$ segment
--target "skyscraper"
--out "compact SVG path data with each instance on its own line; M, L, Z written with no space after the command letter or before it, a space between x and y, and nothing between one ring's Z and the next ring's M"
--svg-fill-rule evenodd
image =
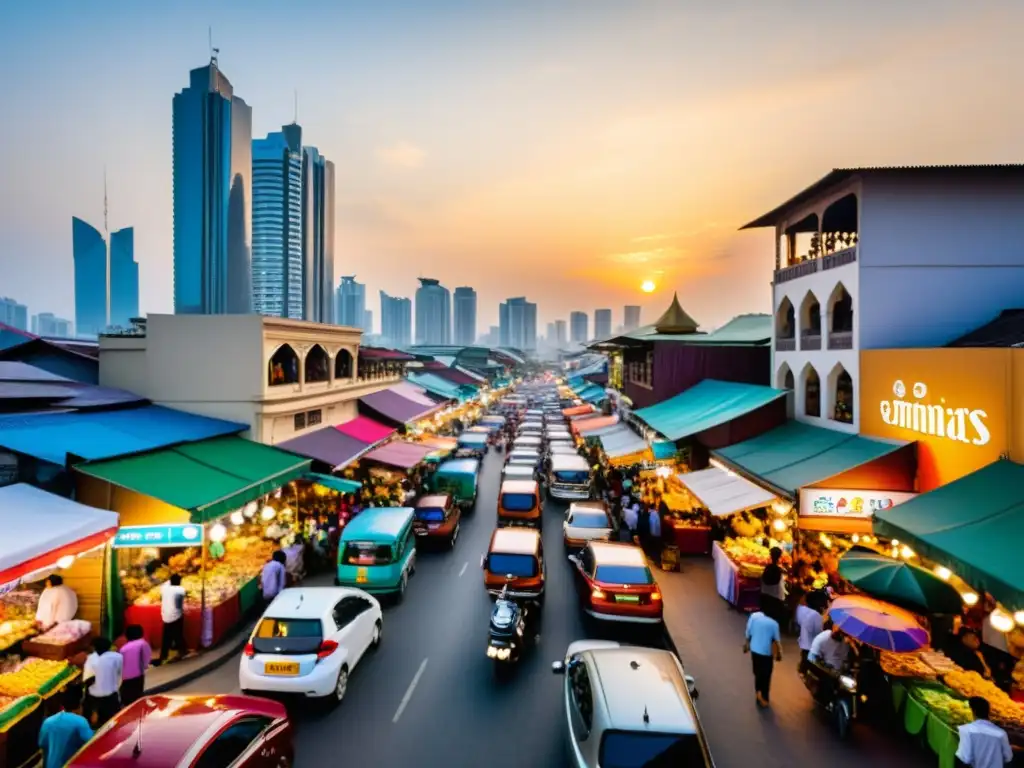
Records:
M585 344L588 339L588 317L586 313L581 311L574 311L570 313L569 321L570 331L570 341L574 343Z
M363 328L365 321L366 304L365 297L365 285L356 281L354 276L342 276L336 291L335 309L335 322L339 325L351 327Z
M109 302L109 325L127 328L131 326L132 319L139 317L139 268L134 256L134 228L129 227L110 233L109 275L110 295Z
M382 343L392 347L401 348L407 347L411 344L412 336L412 301L408 298L391 297L385 292L380 290L381 308L381 331Z
M635 305L626 305L624 308L624 331L627 332L635 330L640 327L641 306Z
M365 334L373 334L373 311L367 308L364 312L363 324L362 322L361 327Z
M313 322L331 323L336 316L334 305L335 171L334 164L323 157L315 147L303 147L303 191L302 206L303 214L303 272L304 318ZM361 317L354 325L360 328L362 321Z
M71 321L57 317L51 313L40 313L32 316L32 327L31 332L40 336L56 338L72 338L72 325Z
M604 339L612 335L612 314L611 309L597 309L594 313L594 339Z
M302 205L303 201L303 156L301 144L301 127L293 124L252 142L252 179L253 189L252 212L253 248L252 263L253 311L261 315L299 319L304 318Z
M563 346L567 340L567 324L565 320L555 320L555 343L560 346Z
M453 300L454 308L454 344L468 346L474 343L476 337L477 293L472 287L457 287L454 292Z
M416 293L416 314L415 335L416 345L451 345L451 296L448 289L440 285L439 280L427 278L418 278L421 284Z
M252 170L251 109L242 99L234 95L231 84L219 69L215 56L209 64L191 71L189 85L174 96L172 105L173 267L174 312L181 314L224 314L247 313L252 310L251 265L251 195L250 182Z
M537 305L528 301L524 296L509 299L501 305L499 312L500 332L501 345L520 349L524 351L535 351L537 343L536 318Z
M556 337L556 327L554 322L548 322L546 328L545 341L550 344L554 344Z
M20 330L28 331L28 319L27 306L9 297L0 297L0 322Z
M72 234L75 299L75 324L79 336L95 337L108 326L107 244L103 236L98 230L79 218L72 217Z

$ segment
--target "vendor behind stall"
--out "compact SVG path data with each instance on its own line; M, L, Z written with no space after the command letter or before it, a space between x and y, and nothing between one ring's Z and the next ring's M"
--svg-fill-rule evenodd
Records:
M36 621L43 629L47 629L60 622L69 621L75 617L78 609L78 602L76 593L69 587L64 584L61 575L54 574L47 578L47 584L40 596L36 613Z

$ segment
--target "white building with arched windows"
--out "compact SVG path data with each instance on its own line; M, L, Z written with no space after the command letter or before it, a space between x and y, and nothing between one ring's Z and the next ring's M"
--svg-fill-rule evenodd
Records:
M390 386L403 378L397 370L362 377L358 368L361 329L260 315L176 315L152 314L133 333L100 337L100 384L127 390L161 405L193 413L249 424L249 438L272 446L314 429L343 423L357 416L358 398Z
M949 166L837 169L777 207L746 225L743 229L773 227L776 233L775 270L772 284L774 321L772 371L773 385L794 390L794 415L798 420L855 433L859 428L859 352L870 349L941 346L995 317L1002 308L1024 306L1024 165L998 166Z

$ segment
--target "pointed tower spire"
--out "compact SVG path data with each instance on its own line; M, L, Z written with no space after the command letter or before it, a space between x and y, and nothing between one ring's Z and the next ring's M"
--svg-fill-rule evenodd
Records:
M298 92L295 88L294 95L294 113L293 124L297 124L298 120Z
M104 166L103 174L104 192L104 231L105 235L109 235L108 218L108 205L107 182L107 176L106 167Z
M698 323L685 312L681 306L676 292L673 296L672 304L660 318L655 322L655 328L658 334L686 334L697 333Z

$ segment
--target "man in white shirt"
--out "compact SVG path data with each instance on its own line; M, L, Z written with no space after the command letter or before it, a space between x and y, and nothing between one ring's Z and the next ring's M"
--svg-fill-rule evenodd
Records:
M181 586L181 576L177 574L172 574L168 582L161 586L161 614L163 626L160 655L155 665L159 665L166 661L172 648L182 656L186 653L184 638L184 603L187 591Z
M635 535L638 529L640 508L639 503L630 496L623 498L622 524L620 531L620 537L623 541L632 542Z
M799 629L798 645L801 652L801 660L799 670L802 674L805 671L808 657L813 641L823 630L823 618L820 607L821 601L817 596L821 593L812 592L808 596L806 602L799 605L796 610L795 619Z
M824 622L823 629L813 640L808 654L808 661L831 669L837 672L842 670L848 660L850 649L841 630L829 621Z
M117 651L111 649L111 642L103 637L97 637L93 642L93 652L86 659L83 672L83 682L87 686L88 699L86 703L87 711L86 717L91 719L91 714L95 713L97 718L95 727L100 727L120 710L119 691L122 681L123 659Z
M73 620L77 612L78 604L76 593L64 584L61 575L53 574L47 580L47 585L41 594L36 613L36 621L45 630L60 622Z
M970 768L1001 768L1013 761L1013 754L1006 731L989 721L990 705L987 699L980 697L971 697L968 702L974 716L974 721L958 728L960 742L956 755L957 759Z

